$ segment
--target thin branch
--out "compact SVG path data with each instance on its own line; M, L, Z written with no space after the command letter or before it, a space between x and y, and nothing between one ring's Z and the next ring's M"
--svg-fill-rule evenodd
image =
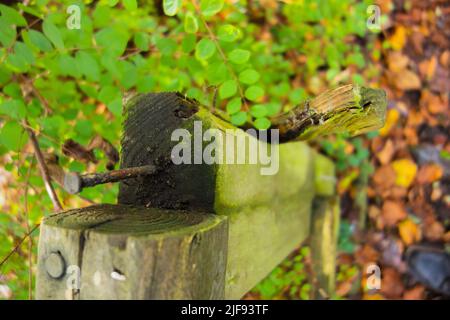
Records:
M29 182L34 161L34 158L31 162L27 175L25 183L24 194L24 208L26 224L27 234L30 234L31 230L29 221L28 200L28 196ZM32 237L29 237L28 246L28 269L29 267L28 274L28 290L29 300L32 300L33 296L32 295L32 282L33 278L32 269L32 252L33 244Z
M53 204L55 211L58 212L62 211L63 209L56 193L51 183L51 179L41 150L38 143L36 136L33 131L29 129L29 124L26 119L24 122L24 128L27 132L30 138L35 154L40 171L48 194Z
M40 102L43 106L44 108L45 116L46 116L51 113L52 113L52 110L49 103L48 102L41 94L36 87L35 87L32 79L28 79L22 75L20 75L22 81L28 84L33 94Z
M236 81L240 96L242 101L244 105L244 110L248 111L248 107L245 100L245 96L242 88L239 82L239 79L233 69L228 62L228 60L225 54L217 40L217 38L212 30L209 26L205 19L203 19L200 8L196 0L193 0L193 4L197 13L205 27L207 31L209 36L214 43L225 65L234 79Z
M4 257L0 263L0 269L6 261L19 249L22 244L40 225L41 224L37 224L29 231L31 232L27 232L27 233L19 242L8 254L8 255Z

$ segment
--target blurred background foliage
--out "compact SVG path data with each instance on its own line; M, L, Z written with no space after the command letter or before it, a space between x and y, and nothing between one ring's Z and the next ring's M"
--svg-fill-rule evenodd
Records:
M375 36L366 27L368 1L342 0L263 0L145 1L129 0L71 1L32 0L19 3L8 1L0 6L0 170L0 258L5 257L42 218L52 212L52 204L47 196L24 126L24 118L36 134L43 151L58 155L60 164L69 171L89 172L106 170L105 156L100 152L94 151L99 163L77 161L64 156L60 148L68 138L84 146L97 134L118 146L121 133L122 101L131 92L179 91L212 108L220 109L237 127L248 122L261 129L267 128L273 115L291 108L302 101L340 83L353 83L376 86L378 82L378 69L370 60L380 58L380 48L373 45ZM256 295L265 298L287 297L297 299L309 299L310 287L304 273L308 251L306 247L286 261L255 289ZM0 268L0 297L23 299L31 295L38 232L36 232ZM348 140L340 136L312 143L334 159L342 179L339 187L345 190L356 181L361 171L370 173L372 167L367 163L368 151L360 137ZM115 203L118 185L103 185L85 189L80 196L71 196L57 186L57 192L66 209L97 203ZM77 22L72 5L80 10L79 28L67 28ZM344 229L343 249L352 251Z

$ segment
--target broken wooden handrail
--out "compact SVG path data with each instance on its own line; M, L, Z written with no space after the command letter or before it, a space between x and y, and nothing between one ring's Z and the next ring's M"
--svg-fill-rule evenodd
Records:
M350 84L326 91L310 101L306 101L289 111L276 117L272 121L272 128L280 130L279 136L281 141L300 140L306 140L314 138L318 136L339 133L348 133L352 136L375 130L380 128L384 125L387 102L385 90L368 88Z

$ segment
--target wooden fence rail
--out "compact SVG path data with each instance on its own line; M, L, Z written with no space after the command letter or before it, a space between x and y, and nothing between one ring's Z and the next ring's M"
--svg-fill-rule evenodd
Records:
M310 238L316 278L315 290L320 297L328 297L333 293L336 245L339 222L339 207L336 199L334 166L330 160L312 150L306 143L300 141L271 145L241 130L228 131L232 126L177 93L141 95L128 103L122 143L122 168L153 164L162 168L157 174L120 182L119 204L94 206L69 211L46 218L42 224L39 245L37 283L37 299L238 299L251 289L306 239ZM277 172L267 175L260 174L268 164L260 159L255 163L223 163L174 164L172 150L179 141L173 141L172 133L181 127L195 139L199 123L203 132L213 128L227 137L247 142L245 152L248 160L251 145L270 150L272 156L278 155ZM215 140L217 149L228 157L237 152L236 145L232 147L225 140ZM206 138L200 142L203 148L209 144Z

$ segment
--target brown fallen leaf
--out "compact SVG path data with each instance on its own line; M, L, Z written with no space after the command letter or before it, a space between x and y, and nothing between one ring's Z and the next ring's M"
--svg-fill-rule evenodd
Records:
M409 126L406 126L403 131L407 144L413 146L417 145L419 143L418 132L417 128Z
M440 199L442 197L443 193L441 186L438 180L432 184L432 191L430 197L432 201L436 201Z
M419 226L410 219L408 218L398 224L399 234L402 240L405 244L406 245L410 245L414 243L419 242L421 239L421 234Z
M394 169L393 169L391 165L386 165L379 167L375 172L372 178L375 185L377 189L377 191L382 192L383 190L387 190L394 186L396 178L396 174Z
M426 184L430 184L440 179L443 175L443 168L437 164L433 163L429 163L431 164L426 164L419 169L416 180L418 184L424 185Z
M388 200L384 202L382 209L382 219L384 223L385 226L391 227L395 226L398 222L406 218L407 217L407 213L405 209L404 208L403 204L389 200Z
M421 83L420 79L417 74L409 70L403 70L403 71L395 73L390 72L389 75L391 78L394 84L398 89L406 91L407 90L413 90L420 89L421 87Z
M389 299L397 299L401 298L404 291L404 286L400 274L393 268L384 268L382 271L382 277L381 286L380 290L383 295L384 296Z
M424 225L424 236L427 240L432 241L439 241L443 238L445 233L445 229L443 225L438 221L434 219L430 221L426 221Z
M423 61L419 63L419 69L420 75L428 81L432 79L436 70L437 64L437 58L436 56L432 56L429 60L423 60Z
M403 295L403 299L406 300L423 300L425 297L425 287L421 285L418 285L414 287L405 291Z
M439 61L441 65L445 68L448 68L449 66L450 56L450 52L448 49L441 54Z
M391 160L394 154L395 150L394 145L391 139L388 139L385 144L381 151L379 151L376 155L376 156L380 162L380 163L384 165L389 163Z
M444 113L448 112L448 96L441 97L437 95L432 94L429 90L423 90L422 93L420 100L420 105L428 110L431 114L435 114Z
M410 39L414 49L417 54L421 56L423 53L423 46L424 36L419 32L415 32L411 35Z
M368 244L364 244L355 254L355 258L358 264L363 265L364 265L377 262L379 258L379 252L373 248L374 247Z
M398 51L394 51L390 52L387 58L388 67L390 71L395 72L399 72L405 69L406 69L407 66L409 62L409 58L405 55Z
M450 243L450 231L448 231L444 234L443 239L443 241L446 243Z

